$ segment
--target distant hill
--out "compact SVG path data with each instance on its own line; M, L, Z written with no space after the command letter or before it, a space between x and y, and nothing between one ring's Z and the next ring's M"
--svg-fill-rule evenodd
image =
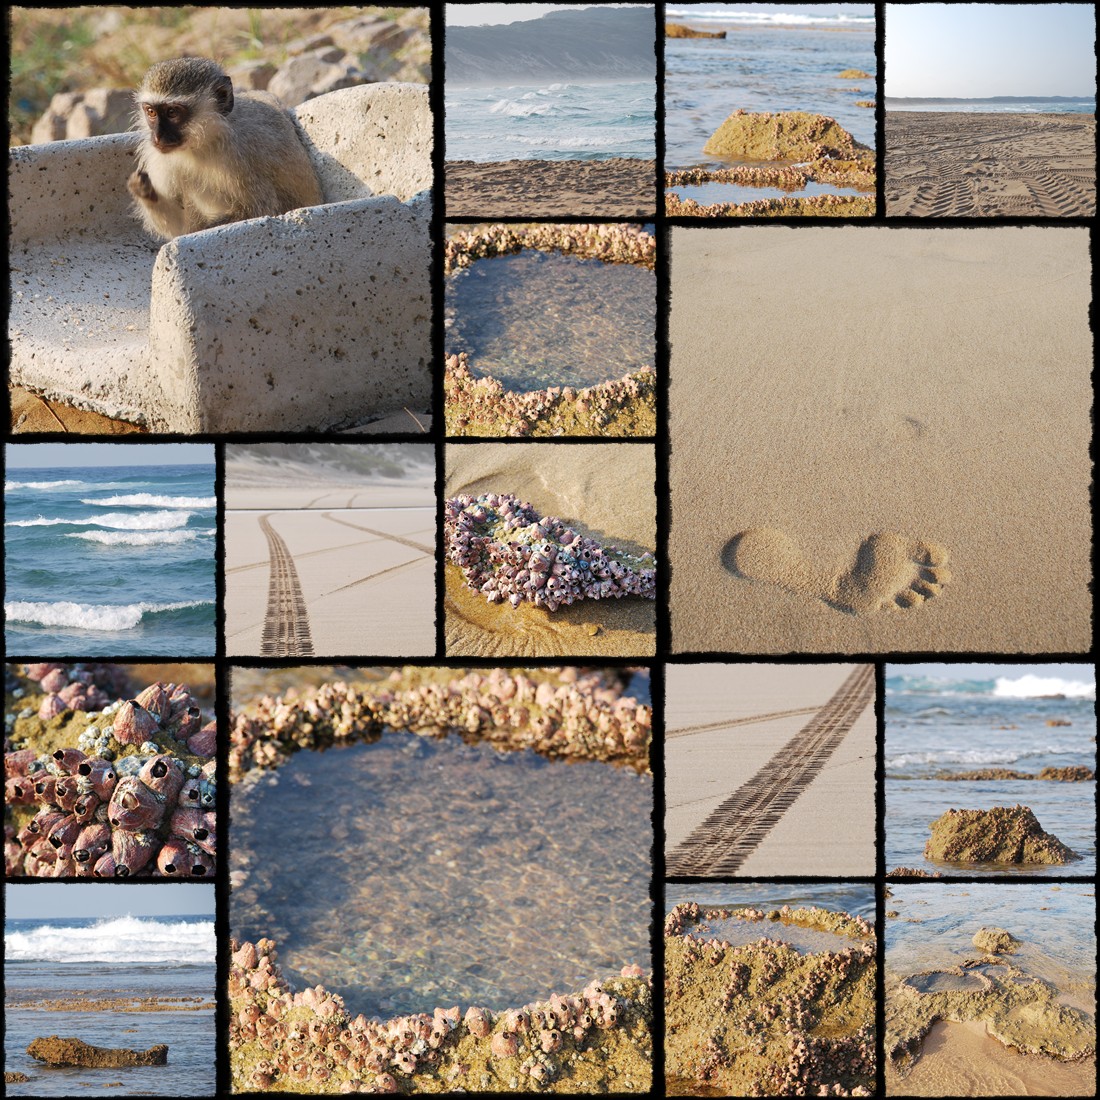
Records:
M447 27L445 55L446 81L451 85L494 84L561 79L655 79L655 16L651 8L595 8L554 11L537 19L496 26L470 27Z

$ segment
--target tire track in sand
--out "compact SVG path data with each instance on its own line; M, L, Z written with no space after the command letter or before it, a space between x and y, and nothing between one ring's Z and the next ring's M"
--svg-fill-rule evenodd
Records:
M817 713L821 708L817 706L813 706L749 716L742 718L725 720L703 724L677 728L665 731L665 740L697 733L715 731L735 726L775 720L786 717Z
M270 513L259 518L260 526L267 539L270 558L270 574L268 600L261 642L261 656L313 656L313 647L307 610L293 558L283 540L269 523Z
M862 665L856 667L836 692L799 733L784 745L762 768L723 802L667 858L666 875L734 875L803 791L807 789L874 696L874 666Z

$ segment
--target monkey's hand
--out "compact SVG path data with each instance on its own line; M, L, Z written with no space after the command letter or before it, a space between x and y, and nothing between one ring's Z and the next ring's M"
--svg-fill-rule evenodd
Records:
M132 196L136 199L148 202L156 202L159 197L147 173L143 170L139 169L132 172L128 180L128 188Z

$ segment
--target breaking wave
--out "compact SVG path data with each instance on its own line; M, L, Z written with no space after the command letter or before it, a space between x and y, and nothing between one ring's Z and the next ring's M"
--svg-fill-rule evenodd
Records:
M162 604L137 603L114 606L110 605L81 604L65 601L54 603L16 601L5 604L5 616L9 621L29 623L50 627L66 627L99 630L120 630L133 629L147 616L196 608L213 607L213 601L205 601Z
M115 964L121 959L132 960L141 964L171 964L212 965L215 961L216 944L213 920L191 923L126 917L107 918L87 927L54 926L47 923L29 932L9 932L5 934L5 957L10 961L29 961Z

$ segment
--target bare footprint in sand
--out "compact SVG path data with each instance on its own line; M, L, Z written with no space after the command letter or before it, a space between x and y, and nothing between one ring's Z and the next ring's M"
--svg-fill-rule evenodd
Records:
M950 553L941 545L888 532L871 534L860 544L854 564L830 571L816 567L805 559L795 544L784 532L767 528L755 528L737 534L726 545L721 556L727 568L745 579L773 584L792 592L815 597L844 612L860 615L880 610L901 610L912 608L938 595L952 576L946 565Z

